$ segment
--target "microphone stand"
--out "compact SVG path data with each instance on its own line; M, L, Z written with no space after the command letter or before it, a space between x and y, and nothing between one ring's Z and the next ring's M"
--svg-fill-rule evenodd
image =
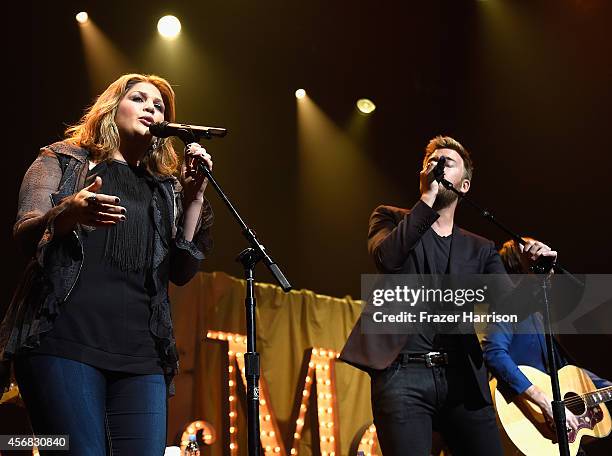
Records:
M264 247L257 239L255 232L250 228L246 224L214 178L210 170L202 160L198 160L198 169L204 173L217 192L219 196L239 225L243 234L250 246L242 251L238 256L236 260L242 264L245 272L246 288L245 308L246 312L247 350L244 355L245 361L245 375L247 383L247 420L248 456L259 456L261 447L260 438L259 407L259 391L260 363L259 354L256 350L256 326L255 313L256 301L254 289L254 268L257 263L262 260L284 292L290 291L292 287L275 262L267 253ZM177 131L177 135L186 145L197 141L201 138L211 139L212 135L208 132L197 131L186 128Z
M547 345L547 354L550 373L553 398L551 405L560 456L570 456L569 446L566 422L565 406L561 397L555 352L553 348L554 339L552 331L548 293L551 285L549 275L550 270L568 275L577 285L583 286L582 282L557 263L545 257L540 257L541 261L537 261L532 268L533 272L542 276L542 285L544 305L544 326ZM453 184L444 178L444 170L439 168L434 170L434 178L446 188L454 192L460 198L480 212L482 216L494 224L517 242L523 246L527 243L519 236L497 220L490 211L480 207L453 186Z

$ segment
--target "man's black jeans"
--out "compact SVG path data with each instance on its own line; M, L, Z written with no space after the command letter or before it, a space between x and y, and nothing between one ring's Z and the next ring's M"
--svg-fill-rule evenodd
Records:
M429 456L431 451L433 429L441 433L453 456L504 456L500 440L493 406L484 401L473 374L468 366L459 365L427 367L424 363L407 363L396 361L385 370L373 372L371 376L372 408L379 441L384 456Z

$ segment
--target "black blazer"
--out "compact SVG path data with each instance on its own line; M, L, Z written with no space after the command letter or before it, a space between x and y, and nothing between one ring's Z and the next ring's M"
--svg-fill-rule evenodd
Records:
M378 206L370 218L368 241L368 249L380 273L387 274L393 273L412 274L424 273L427 254L421 239L423 235L439 217L437 212L419 200L410 210L388 206ZM361 316L353 329L340 355L340 359L362 370L368 371L384 369L394 361L408 341L410 334L363 334L361 330ZM453 241L451 245L449 264L449 273L484 274L499 274L504 276L504 286L512 290L512 282L507 275L493 242L455 226L453 228ZM463 348L484 399L490 403L490 392L481 349L476 334L461 335ZM363 311L368 312L368 307Z

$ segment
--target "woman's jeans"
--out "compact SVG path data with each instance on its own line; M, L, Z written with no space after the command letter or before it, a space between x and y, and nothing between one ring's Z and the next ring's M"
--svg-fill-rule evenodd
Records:
M128 455L164 455L166 440L166 386L163 374L139 375L105 371L77 361L49 355L33 355L18 358L15 362L15 372L20 392L27 407L34 433L38 436L55 435L68 435L70 451L59 451L42 450L41 455L81 456Z

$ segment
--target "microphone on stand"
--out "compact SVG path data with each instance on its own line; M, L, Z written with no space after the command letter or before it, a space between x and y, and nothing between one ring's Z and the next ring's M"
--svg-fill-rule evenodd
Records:
M210 139L214 136L219 137L224 137L227 133L227 128L211 127L174 123L164 121L159 123L153 123L149 125L149 131L154 137L165 138L172 136L178 137L186 144L196 142L202 138ZM209 175L210 171L204 160L196 156L197 163L197 167L203 172Z
M177 123L172 123L165 121L149 125L149 131L152 135L160 138L164 138L172 136L176 136L187 142L191 142L196 141L202 138L211 139L213 136L218 137L224 137L227 133L227 129L223 128L202 126Z
M433 174L436 181L441 182L441 181L444 177L444 170L445 166L446 158L445 156L441 156L437 159L437 163L435 166L433 170Z

